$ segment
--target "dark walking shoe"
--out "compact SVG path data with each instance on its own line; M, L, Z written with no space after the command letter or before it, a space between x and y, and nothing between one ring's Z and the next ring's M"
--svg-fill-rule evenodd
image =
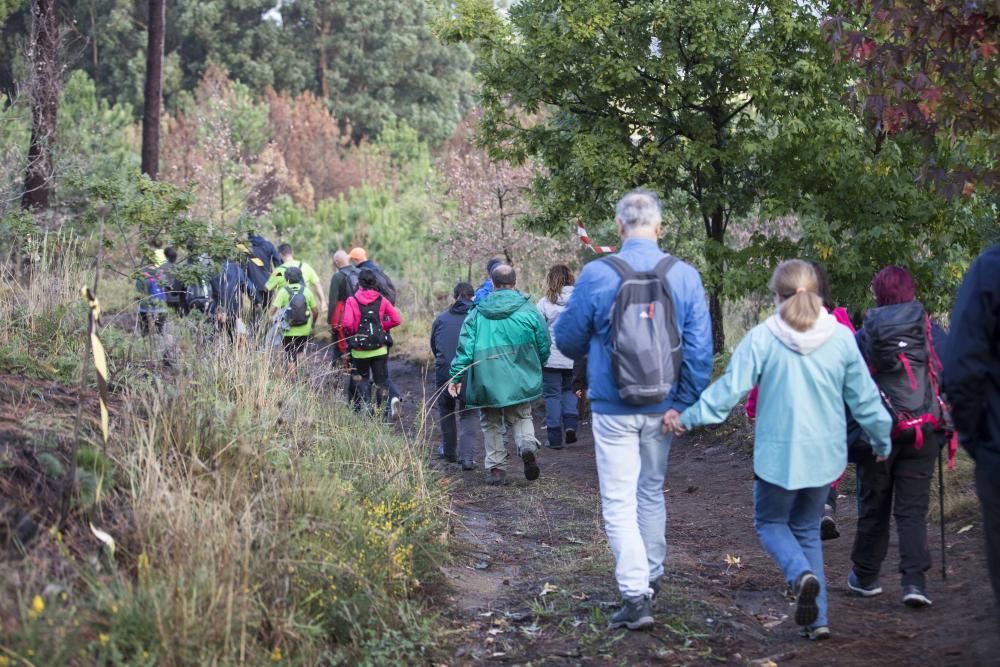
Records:
M577 442L577 437L575 429L566 429L565 434L565 442L568 444L572 444Z
M806 571L799 576L795 583L794 588L796 598L795 623L800 626L811 626L819 616L819 610L816 600L820 592L820 581L812 571Z
M475 465L474 461L468 460L470 461L464 461L460 464L463 471L470 471L475 469Z
M624 627L630 630L646 630L651 628L654 623L649 599L645 597L624 599L621 608L609 618L609 628L620 628Z
M839 538L840 534L836 522L832 516L823 516L821 521L820 528L821 540L826 541Z
M919 585L907 585L903 587L903 596L902 601L906 606L916 608L929 606L933 603L927 596L924 590Z
M862 597L872 597L881 594L883 591L877 579L867 584L863 584L852 569L848 576L847 586L850 591Z
M547 441L544 446L550 449L563 449L562 436L562 428L547 428Z
M505 471L499 468L494 468L489 470L489 475L487 480L487 484L497 486L506 485L508 482Z
M536 460L535 453L532 451L525 451L521 456L523 461L525 478L530 481L537 480L540 474L540 470Z
M828 639L832 636L829 627L825 626L815 626L813 627L809 627L803 628L800 632L801 636L812 641L819 641Z

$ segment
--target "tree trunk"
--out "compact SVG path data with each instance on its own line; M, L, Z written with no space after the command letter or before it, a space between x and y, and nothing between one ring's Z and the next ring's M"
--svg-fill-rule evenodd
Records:
M22 198L22 207L31 210L43 210L49 207L53 176L52 148L56 133L59 87L58 44L58 19L55 0L35 0L32 4L32 16L31 65L32 71L31 88L32 128L25 179L25 188Z
M712 324L713 352L718 354L724 351L725 345L724 314L723 309L722 288L725 271L724 259L721 251L724 246L725 226L725 210L719 205L712 212L708 220L708 236L712 244L708 257L708 266L711 273L709 283L709 312Z
M149 0L148 44L147 49L142 136L142 171L155 181L158 177L160 121L162 102L162 78L164 51L165 13L165 0Z
M328 59L327 46L332 27L329 20L324 20L319 31L319 68L320 88L321 96L324 102L328 102L330 95L328 77Z

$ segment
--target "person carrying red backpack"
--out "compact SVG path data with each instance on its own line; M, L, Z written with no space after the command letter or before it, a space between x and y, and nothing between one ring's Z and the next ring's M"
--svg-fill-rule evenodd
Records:
M932 323L916 297L913 277L902 267L888 265L875 276L871 287L878 305L866 314L857 342L894 421L891 455L882 463L867 453L856 454L859 508L857 529L851 557L853 566L848 578L848 590L865 598L883 593L878 577L889 543L890 514L895 516L898 534L904 605L922 608L932 603L926 592L925 572L931 568L931 557L927 542L927 518L934 465L940 451L950 437L946 420L946 408L940 397L938 381L941 368L934 345L944 343L945 333Z

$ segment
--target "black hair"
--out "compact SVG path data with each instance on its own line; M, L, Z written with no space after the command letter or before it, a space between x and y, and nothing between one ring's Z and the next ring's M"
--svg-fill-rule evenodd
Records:
M168 261L172 263L176 263L178 256L177 250L174 247L170 246L164 249L164 254Z
M491 271L491 279L496 287L513 287L516 283L516 274L514 268L508 265L500 263Z
M471 300L475 294L475 288L471 284L464 282L459 282L455 287L453 293L453 298L457 300L462 299Z
M822 264L816 261L809 261L816 273L817 281L818 293L823 303L824 308L832 312L836 307L832 299L829 282L829 278Z
M359 274L358 281L359 286L366 289L376 289L378 285L378 281L375 272L370 269L362 269Z
M277 251L279 255L289 255L293 254L292 246L287 243L283 243L278 246Z

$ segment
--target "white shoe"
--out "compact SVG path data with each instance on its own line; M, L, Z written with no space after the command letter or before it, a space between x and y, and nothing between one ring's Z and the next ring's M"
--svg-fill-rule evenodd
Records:
M390 418L396 418L399 412L399 406L402 400L398 397L392 397L390 401L390 411L389 409Z

